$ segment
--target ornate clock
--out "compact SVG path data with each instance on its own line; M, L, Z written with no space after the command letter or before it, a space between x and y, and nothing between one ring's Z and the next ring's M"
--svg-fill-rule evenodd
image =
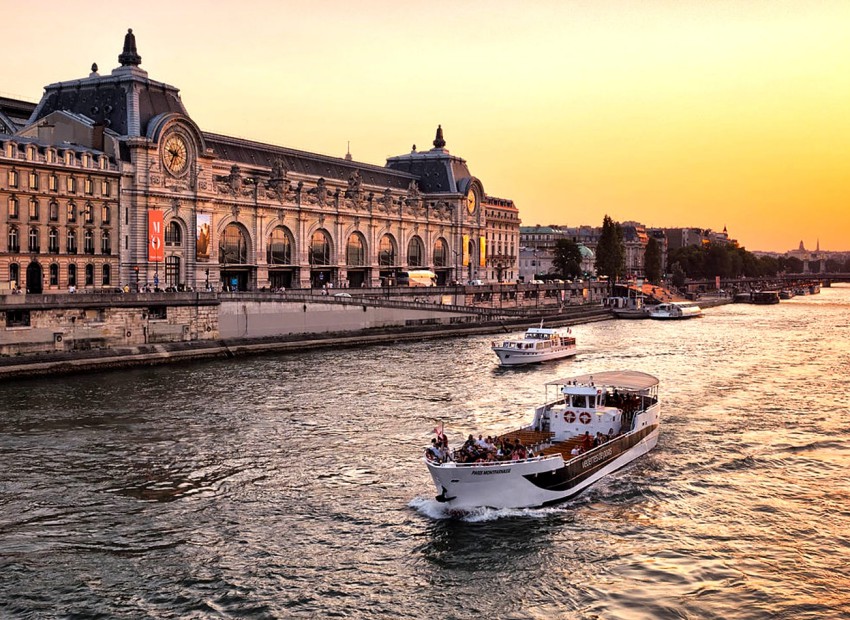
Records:
M469 189L466 200L467 202L467 209L469 214L473 214L475 212L477 205L477 199L474 189Z
M182 134L176 133L171 133L165 139L162 149L162 157L165 168L172 174L176 176L185 172L188 167L190 151L186 138Z

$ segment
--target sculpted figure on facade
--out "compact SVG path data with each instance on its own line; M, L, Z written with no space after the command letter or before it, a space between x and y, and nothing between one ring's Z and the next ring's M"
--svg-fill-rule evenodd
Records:
M234 196L237 195L240 191L242 184L239 167L234 164L231 168L229 175L217 175L215 179L217 183L217 189L219 193L229 194Z
M279 200L291 200L292 196L292 190L287 179L288 171L284 166L283 162L280 158L276 158L272 166L271 175L267 184L268 191L265 195L269 198L275 198Z
M386 188L383 193L382 197L380 201L383 209L386 213L392 212L394 200L390 188Z
M312 204L317 204L320 206L325 206L327 202L327 190L325 178L319 178L316 187L307 191L308 198L308 202Z

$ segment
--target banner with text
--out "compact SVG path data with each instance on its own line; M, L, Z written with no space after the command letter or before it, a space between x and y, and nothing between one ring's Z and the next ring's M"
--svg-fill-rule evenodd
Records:
M164 258L163 227L163 212L158 210L148 210L149 232L148 262L163 262Z

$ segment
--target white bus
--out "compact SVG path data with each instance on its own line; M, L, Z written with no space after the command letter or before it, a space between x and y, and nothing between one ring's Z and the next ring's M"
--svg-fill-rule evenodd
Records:
M412 270L408 271L402 271L397 274L397 286L422 287L431 287L436 286L436 275L433 271L427 270Z

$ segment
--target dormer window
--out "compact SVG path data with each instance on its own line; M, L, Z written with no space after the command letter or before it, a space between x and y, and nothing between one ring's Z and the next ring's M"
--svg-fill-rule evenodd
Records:
M46 161L49 163L55 163L56 159L56 153L53 149L49 148L48 148L46 152Z
M71 151L66 151L64 155L65 164L69 166L73 165L74 163L75 156L73 152Z

